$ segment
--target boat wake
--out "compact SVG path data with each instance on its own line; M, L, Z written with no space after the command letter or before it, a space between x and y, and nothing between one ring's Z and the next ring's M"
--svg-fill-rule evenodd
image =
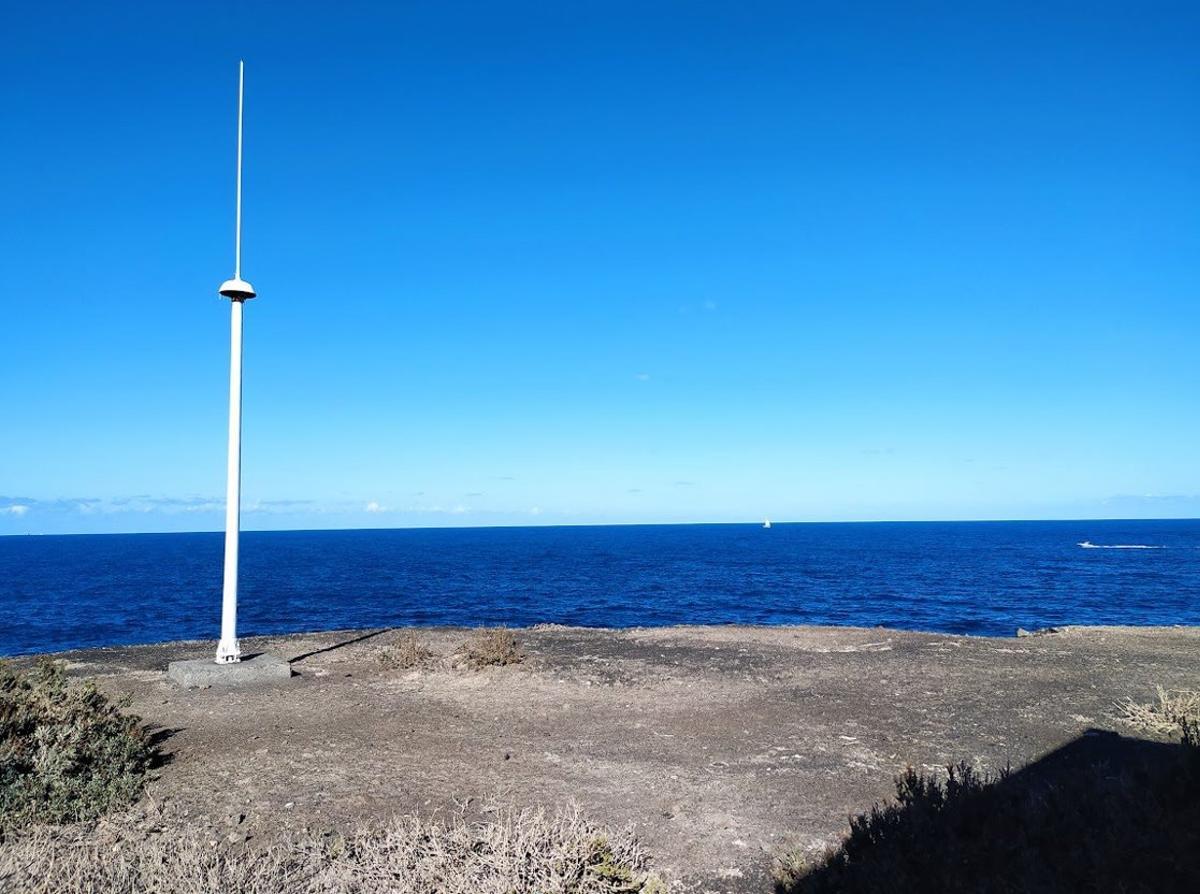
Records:
M1095 544L1085 540L1077 544L1079 547L1087 549L1121 549L1130 550L1137 549L1141 550L1152 549L1164 549L1167 547L1160 545L1130 544Z

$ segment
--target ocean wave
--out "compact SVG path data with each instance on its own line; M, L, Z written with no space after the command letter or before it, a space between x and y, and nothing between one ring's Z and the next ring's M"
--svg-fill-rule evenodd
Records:
M1085 540L1077 544L1079 547L1087 549L1164 549L1168 547L1161 545L1131 544L1095 544Z

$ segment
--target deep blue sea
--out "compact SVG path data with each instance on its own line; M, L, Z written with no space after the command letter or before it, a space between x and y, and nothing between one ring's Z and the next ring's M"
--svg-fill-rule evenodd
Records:
M1200 624L1200 520L816 524L635 526L266 532L242 534L240 635L396 625L526 625L543 622L596 626L739 623L872 625L986 635L1012 635L1015 628L1073 624ZM139 535L20 536L0 537L0 655L216 636L219 623L223 537L219 533Z

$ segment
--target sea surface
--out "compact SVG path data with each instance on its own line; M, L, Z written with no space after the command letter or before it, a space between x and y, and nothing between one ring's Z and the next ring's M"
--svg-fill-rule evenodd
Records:
M595 626L746 623L864 625L1010 637L1016 629L1072 624L1200 625L1200 520L922 523L692 525L260 532L242 534L240 635L399 625L529 625L542 622ZM0 655L217 636L220 613L223 537L217 533L0 537Z

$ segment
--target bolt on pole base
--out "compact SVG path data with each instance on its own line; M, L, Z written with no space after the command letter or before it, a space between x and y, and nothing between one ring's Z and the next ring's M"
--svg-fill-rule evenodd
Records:
M241 659L240 645L236 639L230 640L226 640L222 639L219 643L215 659L215 663L220 664L238 663Z

